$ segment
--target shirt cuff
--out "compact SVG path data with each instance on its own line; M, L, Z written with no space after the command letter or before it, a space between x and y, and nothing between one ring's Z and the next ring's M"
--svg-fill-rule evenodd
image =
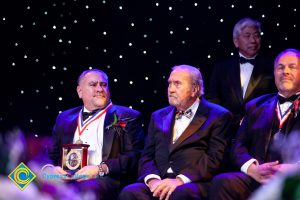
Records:
M41 169L41 173L44 173L45 169L49 167L52 168L56 167L55 166L51 164L48 164L44 165Z
M253 158L249 160L241 166L241 171L246 174L247 174L247 171L251 164L254 163L255 165L259 165L259 162L255 159Z
M145 184L148 186L149 186L147 182L149 181L147 180L153 179L157 179L161 180L161 177L155 174L151 174L147 175L144 179Z
M180 178L184 183L184 184L193 182L187 177L181 174L180 174L176 176L176 178Z
M105 175L109 174L109 169L107 165L105 166L107 166L107 170L105 174L107 174Z

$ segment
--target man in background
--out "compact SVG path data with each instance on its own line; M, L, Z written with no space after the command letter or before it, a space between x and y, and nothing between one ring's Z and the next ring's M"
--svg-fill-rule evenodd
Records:
M244 107L247 102L259 96L276 91L273 75L273 65L272 60L265 57L259 53L261 46L261 23L254 19L248 18L243 18L236 23L233 30L233 42L239 53L215 65L210 79L210 83L207 96L206 96L208 100L224 107L231 111L234 117L232 134L235 134L244 115L245 110Z

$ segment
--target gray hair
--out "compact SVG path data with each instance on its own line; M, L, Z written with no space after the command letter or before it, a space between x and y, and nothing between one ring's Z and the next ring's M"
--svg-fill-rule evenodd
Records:
M235 24L233 31L233 37L234 39L238 37L239 37L240 34L245 27L252 27L256 28L259 32L260 34L261 32L261 23L258 21L254 19L250 18L244 18L240 20Z
M180 65L172 67L172 71L176 70L177 69L183 69L189 71L192 77L192 83L198 85L199 85L200 89L200 96L204 95L204 84L203 79L201 74L200 69L197 68L189 65Z
M93 72L102 74L102 75L107 82L108 82L108 78L107 74L103 71L98 69L90 69L83 71L78 78L77 82L78 86L79 84L87 73Z
M300 60L300 51L296 49L291 48L287 48L289 49L286 49L279 53L274 62L274 66L275 68L277 64L279 59L285 54L288 53L295 53L297 58L298 58L299 62Z

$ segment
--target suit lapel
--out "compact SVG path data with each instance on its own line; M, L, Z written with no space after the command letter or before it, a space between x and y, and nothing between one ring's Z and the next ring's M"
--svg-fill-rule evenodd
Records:
M258 65L257 63L255 67L254 65L253 71L251 75L249 83L245 94L244 101L246 101L248 97L252 94L253 91L261 80L264 75L262 69L261 71L261 67L259 67L259 62Z
M64 131L64 134L62 138L63 142L63 144L71 144L73 143L74 135L76 131L77 127L77 121L79 113L81 109L79 109L77 113L69 117L68 117L69 122L66 122L67 128L66 126L67 131Z
M257 123L264 124L265 128L264 130L266 134L264 134L265 136L265 140L264 145L265 143L264 149L265 147L264 151L265 151L263 155L267 155L268 148L271 141L272 134L273 128L272 128L275 122L273 121L277 118L275 109L276 109L277 100L276 99L276 95L275 97L269 100L266 105L265 104L266 109L264 109L264 113L260 116L262 116L262 120ZM264 119L266 120L263 120ZM264 161L264 158L263 159Z
M114 131L112 128L108 129L106 127L112 123L113 123L114 119L114 114L116 110L115 106L112 106L107 112L105 117L103 131L103 141L102 156L103 160L106 160L108 158L111 151L112 144L114 139Z
M166 114L163 118L162 120L163 124L163 134L166 141L166 143L167 145L172 143L173 134L174 120L175 112L176 108L174 107L172 107L171 111Z
M299 114L298 112L296 118L295 115L295 111L293 107L292 108L292 112L290 114L289 118L286 123L287 123L286 126L286 133L288 134L294 129L296 122L300 121L299 120Z
M181 135L176 142L172 145L171 144L170 153L184 141L198 130L203 124L206 120L207 119L206 115L208 112L207 102L203 97L201 100L198 108L193 119L189 125Z
M240 71L239 62L238 58L237 58L233 60L231 67L232 68L227 71L230 73L228 83L231 87L233 91L232 92L236 97L236 98L241 104L243 101L242 90L241 86Z

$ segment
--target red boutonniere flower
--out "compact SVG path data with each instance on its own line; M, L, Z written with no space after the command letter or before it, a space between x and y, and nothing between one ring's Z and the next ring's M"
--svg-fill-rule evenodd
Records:
M120 119L116 114L115 112L114 114L114 120L111 124L106 127L106 129L113 129L117 131L117 132L119 136L122 132L122 131L126 132L125 128L126 128L127 123L126 121L130 118Z
M294 111L294 118L296 118L299 112L299 108L300 100L298 97L294 102L294 109L293 107Z

